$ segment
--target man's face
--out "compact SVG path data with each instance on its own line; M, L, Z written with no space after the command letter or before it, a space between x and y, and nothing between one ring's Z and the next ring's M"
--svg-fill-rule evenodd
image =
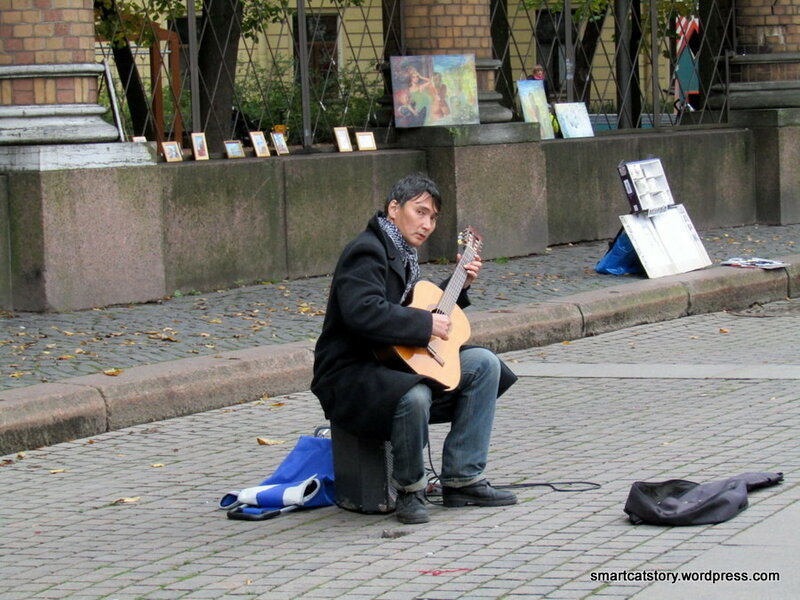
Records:
M387 218L397 226L406 242L413 248L421 246L435 229L438 215L433 198L427 191L407 201L402 207L395 199L388 204Z

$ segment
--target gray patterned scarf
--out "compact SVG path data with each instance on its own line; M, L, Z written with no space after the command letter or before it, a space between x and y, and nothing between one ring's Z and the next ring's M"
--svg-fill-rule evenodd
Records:
M401 299L401 304L405 301L414 286L420 277L420 270L417 253L416 249L410 246L403 237L402 234L395 224L388 220L385 216L379 215L378 220L380 227L389 237L397 248L409 273L406 286Z

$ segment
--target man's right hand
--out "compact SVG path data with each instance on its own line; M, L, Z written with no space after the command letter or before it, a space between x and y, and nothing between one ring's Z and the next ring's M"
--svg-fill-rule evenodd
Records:
M440 338L447 341L451 327L451 320L449 316L441 313L432 313L433 322L432 331L432 335Z

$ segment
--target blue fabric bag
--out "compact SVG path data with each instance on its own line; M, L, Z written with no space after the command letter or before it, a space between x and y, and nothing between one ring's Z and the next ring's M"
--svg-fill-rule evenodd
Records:
M233 519L260 520L271 518L292 510L303 507L307 508L334 505L335 495L331 439L322 437L308 436L300 436L296 445L270 477L262 481L260 485L225 494L218 504L220 508L228 511L228 517Z
M605 256L597 263L595 269L596 273L617 275L643 273L644 269L633 245L624 229L621 229L615 238L609 245L609 249Z

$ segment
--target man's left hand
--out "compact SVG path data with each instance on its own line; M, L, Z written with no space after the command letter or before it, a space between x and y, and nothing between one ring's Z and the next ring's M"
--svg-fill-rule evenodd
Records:
M463 286L464 289L468 288L478 276L479 273L482 266L482 262L480 257L476 255L471 262L467 263L464 267L467 273L467 277ZM456 260L460 260L461 256L462 255L458 255Z

